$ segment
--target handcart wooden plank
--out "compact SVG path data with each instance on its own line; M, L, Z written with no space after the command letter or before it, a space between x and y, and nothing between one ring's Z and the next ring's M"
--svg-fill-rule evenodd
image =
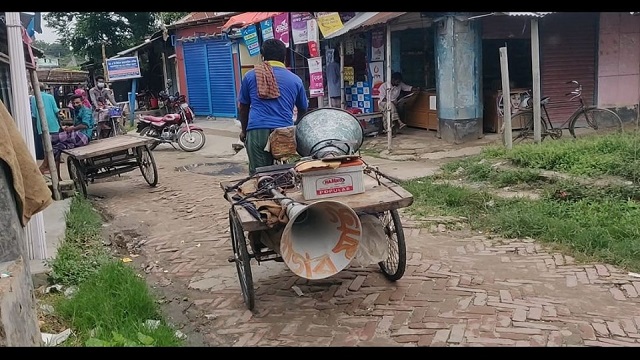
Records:
M307 201L304 200L300 191L291 192L286 194L291 198L296 201L309 204L323 200L332 200L342 202L356 211L381 212L403 208L410 206L413 202L413 195L401 187L386 179L380 177L380 186L374 177L368 174L364 177L365 193ZM235 210L245 231L255 231L267 229L266 225L253 217L246 209L241 206L235 206ZM220 184L223 190L237 182L232 181L227 181ZM232 202L230 199L236 192L230 192L225 195L228 201Z
M138 147L153 143L156 139L142 137L135 135L128 135L128 134L92 141L88 145L62 151L66 154L80 160L107 154Z

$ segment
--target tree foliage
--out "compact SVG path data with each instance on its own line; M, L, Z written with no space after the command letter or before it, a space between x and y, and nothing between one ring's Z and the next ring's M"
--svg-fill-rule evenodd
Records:
M73 53L79 56L85 56L98 61L102 58L102 45L104 44L107 58L113 56L117 53L140 43L160 28L161 23L167 24L181 18L186 13L130 12L50 12L43 16L48 25L53 28L60 37L63 45L72 47Z

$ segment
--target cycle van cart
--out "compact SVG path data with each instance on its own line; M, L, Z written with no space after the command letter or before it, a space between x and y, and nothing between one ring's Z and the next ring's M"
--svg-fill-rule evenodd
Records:
M374 215L378 218L386 236L388 251L387 259L378 263L384 276L391 281L399 280L404 275L406 264L406 248L404 232L398 210L410 206L413 202L413 195L393 182L383 177L377 171L365 172L364 179L365 192L362 193L317 200L304 201L301 190L294 188L285 194L286 198L302 204L310 205L318 201L327 200L339 201L348 206L357 213ZM233 255L228 260L235 263L245 304L249 310L253 310L255 303L255 297L251 266L251 259L255 259L259 263L265 261L283 261L282 257L272 248L256 252L257 245L250 233L268 229L266 224L255 217L242 205L237 205L237 190L233 190L235 181L224 181L220 185L224 192L224 198L231 203L229 211L230 236L232 241Z
M156 187L158 180L158 173L155 160L148 146L153 143L154 139L141 137L133 135L121 135L113 137L91 141L88 145L62 151L68 156L67 163L69 175L74 184L77 191L81 192L83 196L87 198L87 185L95 180L125 173L139 169L144 179L151 187Z

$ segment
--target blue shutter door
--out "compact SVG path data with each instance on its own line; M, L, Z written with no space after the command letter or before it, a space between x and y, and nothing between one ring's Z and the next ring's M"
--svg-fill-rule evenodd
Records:
M208 72L206 51L206 47L204 42L199 41L191 43L183 43L183 53L185 65L186 80L189 104L193 110L196 116L207 116L211 115L210 88L208 84Z
M236 87L233 64L232 51L232 44L227 40L223 39L217 40L207 41L207 53L209 80L209 85L211 96L211 106L213 117L233 118L237 117L237 110Z

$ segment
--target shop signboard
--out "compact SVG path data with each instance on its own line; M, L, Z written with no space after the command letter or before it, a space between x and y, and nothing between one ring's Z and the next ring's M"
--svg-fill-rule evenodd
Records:
M314 58L308 58L308 66L310 77L310 87L309 85L310 93L310 97L324 96L323 76L322 71L322 57L316 57Z
M258 39L257 31L256 26L253 24L241 30L245 45L247 46L248 52L251 57L256 56L260 54L260 47Z
M106 61L107 69L107 73L109 81L114 81L141 78L141 73L139 64L139 60L137 56L131 57L123 57L108 59Z
M290 43L289 19L288 21L289 13L283 13L278 15L274 16L273 20L274 36L276 39L281 40L288 48Z
M313 19L311 14L307 12L291 12L291 36L294 44L303 44L309 41L307 26L307 21Z
M384 31L373 31L371 37L371 62L379 61L383 61L385 53L384 46Z
M273 27L273 19L269 18L260 22L260 27L263 41L268 39L272 39L274 38Z

